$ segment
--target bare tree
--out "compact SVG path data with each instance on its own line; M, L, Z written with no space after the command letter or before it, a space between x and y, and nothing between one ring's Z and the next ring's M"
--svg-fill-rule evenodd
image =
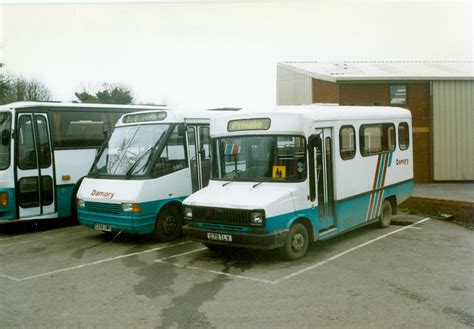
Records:
M20 76L9 75L7 76L0 76L0 103L5 104L20 101L49 101L51 98L51 93L47 87L40 81L35 79L30 79Z

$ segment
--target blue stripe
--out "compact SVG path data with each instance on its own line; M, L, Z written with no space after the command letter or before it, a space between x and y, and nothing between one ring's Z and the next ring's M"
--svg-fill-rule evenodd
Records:
M383 153L382 156L381 162L378 175L377 183L376 188L380 188L381 187L382 179L386 158L386 153Z

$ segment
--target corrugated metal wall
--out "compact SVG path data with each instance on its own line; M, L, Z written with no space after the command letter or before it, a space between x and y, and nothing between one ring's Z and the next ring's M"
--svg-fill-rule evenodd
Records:
M433 99L433 158L434 180L474 180L474 81L433 81L433 87L432 91Z
M312 104L312 78L308 76L286 68L278 64L277 69L277 105L291 105Z

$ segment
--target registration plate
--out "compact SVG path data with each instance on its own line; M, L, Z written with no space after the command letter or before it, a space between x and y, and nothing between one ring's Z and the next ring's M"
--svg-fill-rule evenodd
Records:
M95 230L111 232L112 230L111 225L102 224L96 223L94 229L95 227Z
M232 242L232 237L231 235L215 233L207 233L207 238L210 240L224 241L228 242Z

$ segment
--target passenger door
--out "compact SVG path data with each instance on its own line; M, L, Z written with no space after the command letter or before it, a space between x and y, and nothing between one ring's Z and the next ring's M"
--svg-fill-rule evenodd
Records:
M16 141L16 196L20 219L24 218L39 217L46 215L55 213L55 201L51 142L48 118L46 114L40 113L20 113L17 118Z
M317 129L316 134L311 136L309 141L310 149L310 160L315 161L312 165L311 175L314 175L311 178L312 186L310 186L311 192L311 198L316 198L318 202L318 210L319 218L324 222L324 229L330 229L335 226L334 199L333 159L332 150L333 143L332 140L332 128L323 128L321 129Z
M192 191L193 193L202 188L208 185L210 177L210 145L209 126L197 125L188 125L187 129L188 141L188 152L189 164L191 172L192 186Z

